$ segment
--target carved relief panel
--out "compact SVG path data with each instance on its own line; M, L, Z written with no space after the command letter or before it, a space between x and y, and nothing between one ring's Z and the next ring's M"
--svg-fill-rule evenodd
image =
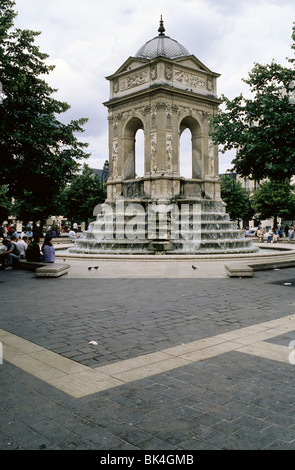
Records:
M189 87L197 88L201 88L205 89L206 87L206 83L205 78L196 74L185 72L184 71L175 69L174 73L174 77L175 81L180 83Z
M118 141L116 140L113 141L112 154L111 158L112 160L112 176L113 178L117 178L118 176Z
M151 171L155 173L156 171L157 173L157 137L156 132L152 132L151 135L151 149L150 153L151 163Z
M172 134L168 133L167 133L166 138L166 165L167 171L168 173L172 173Z
M210 176L214 176L215 166L214 149L214 145L212 139L209 139L208 142L208 173Z

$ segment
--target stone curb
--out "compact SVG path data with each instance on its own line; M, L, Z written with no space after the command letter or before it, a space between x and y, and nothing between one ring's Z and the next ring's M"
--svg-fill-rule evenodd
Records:
M293 254L292 258L289 254L288 258L279 258L267 260L263 260L255 261L247 263L238 263L240 264L234 263L225 265L226 274L230 277L253 277L254 271L268 270L275 269L286 268L295 266L295 257Z

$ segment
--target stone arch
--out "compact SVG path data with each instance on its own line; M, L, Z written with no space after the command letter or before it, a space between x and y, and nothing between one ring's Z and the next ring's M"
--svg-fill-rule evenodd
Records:
M179 124L179 140L184 130L189 129L191 133L191 151L192 173L192 178L198 179L203 177L204 173L203 151L204 139L202 128L201 124L197 118L190 115L185 115L187 116L182 117ZM180 169L180 161L181 155L179 155L179 160L178 165Z
M145 138L143 129L138 129L135 136L136 141L135 144L135 169L136 177L138 178L143 177L145 173L144 144Z
M192 144L191 133L190 129L186 128L180 133L179 139L179 152L178 150L179 158L177 164L179 164L179 175L183 178L188 179L192 179L192 166L191 162L192 154Z
M122 141L123 151L123 180L135 179L135 137L138 130L140 129L144 130L144 125L142 121L139 117L133 117L129 120L128 120L124 128L123 133Z

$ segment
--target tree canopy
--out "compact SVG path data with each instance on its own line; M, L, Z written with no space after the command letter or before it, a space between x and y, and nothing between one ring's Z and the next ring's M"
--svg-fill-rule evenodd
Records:
M103 202L106 198L106 194L105 189L98 175L94 175L92 169L86 164L84 163L82 173L73 177L71 183L64 189L62 199L63 199L62 210L63 214L71 221L71 225L74 222L80 223L84 221L87 227L89 221L95 219L93 215L93 211L96 205Z
M57 91L49 86L44 78L52 71L54 67L45 63L48 55L41 52L35 43L35 39L41 33L14 27L14 20L17 14L14 10L15 2L11 0L0 0L0 80L3 86L4 99L0 107L0 185L6 185L9 196L23 198L26 194L30 199L31 207L40 206L45 210L48 204L48 211L50 216L52 200L59 189L63 187L79 169L79 160L89 157L84 151L87 145L78 141L76 134L83 132L83 126L88 120L84 118L70 121L67 125L63 123L57 118L60 114L65 113L70 107L67 103L56 100L51 96Z
M252 200L253 207L260 219L274 218L274 227L277 223L278 216L283 219L294 219L295 215L295 202L294 185L291 185L289 180L287 179L283 181L276 181L272 180L263 182L258 190L254 194Z
M288 58L289 68L278 64L273 60L270 64L264 65L256 63L253 69L243 81L248 84L252 98L245 98L242 94L231 100L223 96L225 111L221 111L212 119L212 136L214 143L222 145L221 153L233 149L237 150L236 156L233 160L233 171L244 177L249 177L259 181L267 178L277 180L284 180L295 175L295 108L294 99L290 99L290 93L294 91L295 85L295 71L294 67L295 59ZM295 23L292 34L293 44L291 48L295 51Z
M252 207L248 192L243 188L241 182L236 180L233 174L225 174L221 176L221 195L222 199L227 205L226 209L232 220L237 220L239 223L240 219L245 221L251 219L254 215L254 211Z

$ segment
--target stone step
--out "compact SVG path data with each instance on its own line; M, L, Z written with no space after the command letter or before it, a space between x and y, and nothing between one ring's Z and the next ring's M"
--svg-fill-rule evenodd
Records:
M21 259L19 262L19 267L22 269L30 270L35 272L36 277L59 277L65 274L67 274L69 269L70 269L70 265L66 264L58 263L49 263L30 261L25 260Z
M226 274L230 277L252 277L254 272L255 271L277 269L283 268L294 267L295 265L295 256L283 256L270 259L263 259L241 263L233 263L225 265Z

